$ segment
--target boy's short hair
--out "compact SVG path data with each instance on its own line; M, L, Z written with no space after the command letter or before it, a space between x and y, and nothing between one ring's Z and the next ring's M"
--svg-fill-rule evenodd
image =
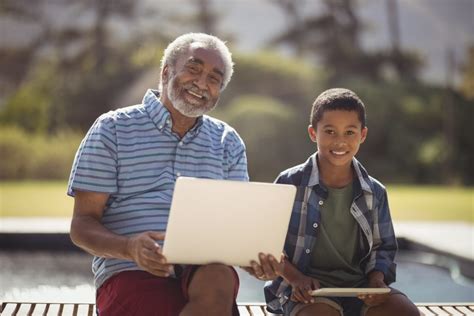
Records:
M362 124L362 128L366 127L366 120L365 105L357 95L351 90L343 88L333 88L325 91L316 98L313 104L310 119L311 126L316 129L318 122L322 119L323 115L326 111L337 110L354 111L358 113L359 120Z

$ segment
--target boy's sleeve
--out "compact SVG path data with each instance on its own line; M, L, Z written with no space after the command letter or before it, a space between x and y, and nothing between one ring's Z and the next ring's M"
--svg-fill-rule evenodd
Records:
M114 193L118 191L117 180L117 145L114 121L108 117L100 116L89 130L78 149L75 157L70 176L67 195L74 196L74 190L108 193Z
M385 277L385 282L387 285L394 282L396 277L396 265L394 262L395 257L398 247L390 213L386 191L384 189L377 198L378 205L375 210L375 213L373 235L374 241L369 263L366 269L367 274L374 270L382 272Z

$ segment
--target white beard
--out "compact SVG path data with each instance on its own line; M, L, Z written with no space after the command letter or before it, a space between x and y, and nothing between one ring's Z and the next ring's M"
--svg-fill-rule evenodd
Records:
M168 84L167 95L173 106L173 107L183 115L189 117L198 117L203 115L208 112L212 111L217 105L218 98L214 103L210 98L209 92L205 92L204 95L206 97L206 101L204 104L190 102L187 102L184 98L179 95L179 92L188 93L183 90L193 90L192 84L183 85L180 90L177 86L176 77L171 73L171 78Z

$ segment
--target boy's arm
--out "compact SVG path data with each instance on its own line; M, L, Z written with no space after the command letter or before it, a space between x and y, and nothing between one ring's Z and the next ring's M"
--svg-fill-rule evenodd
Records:
M384 277L383 281L387 285L395 281L395 270L396 266L394 260L398 247L392 223L386 191L384 190L377 195L378 205L376 209L376 216L374 219L374 229L373 234L374 238L374 242L370 259L366 272L369 277L371 276L373 272L378 272L382 273Z
M292 289L291 300L296 301L307 303L313 303L315 299L311 296L311 292L320 288L320 284L318 280L305 275L294 266L291 262L284 258L283 263L283 268L280 275L287 283L291 285Z

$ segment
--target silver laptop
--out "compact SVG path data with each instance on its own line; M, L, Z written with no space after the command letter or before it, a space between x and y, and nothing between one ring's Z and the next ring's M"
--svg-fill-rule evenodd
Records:
M289 185L221 180L202 179L185 177L179 177L177 181L174 191L163 251L169 263L190 264L224 263L228 265L243 266L249 266L251 259L258 262L258 252L274 255L279 260L283 249L295 195L296 187Z

